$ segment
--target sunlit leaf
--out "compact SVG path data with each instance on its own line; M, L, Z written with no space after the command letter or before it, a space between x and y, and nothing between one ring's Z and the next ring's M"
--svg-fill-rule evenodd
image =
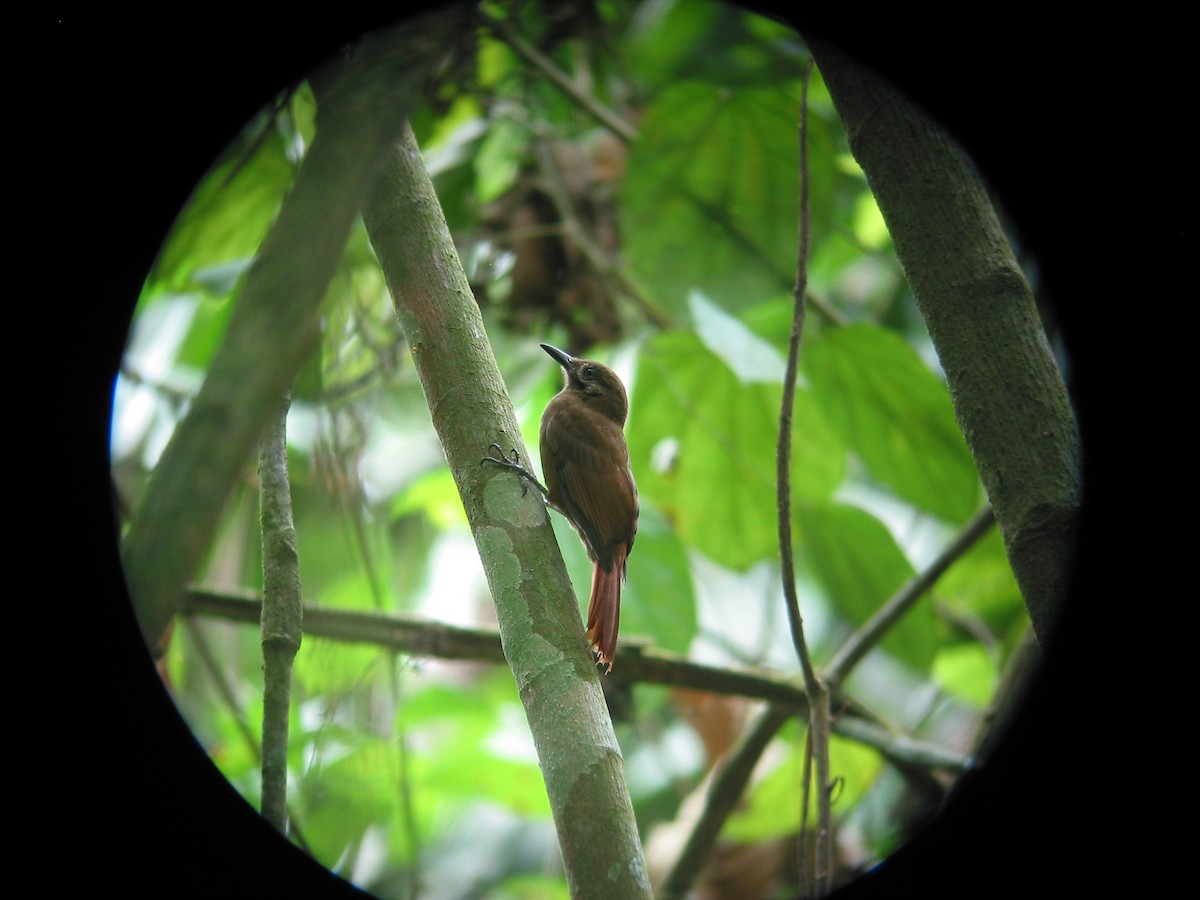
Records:
M176 222L156 264L148 286L148 294L161 290L183 291L195 287L194 278L200 270L245 260L255 254L277 212L296 171L281 141L271 132L266 139L255 145L244 142L241 150L232 154L204 177Z
M979 507L981 488L975 466L955 421L946 386L921 361L913 349L894 332L866 325L829 330L805 346L802 363L816 399L843 439L865 462L873 476L905 500L950 522L963 522Z
M453 528L460 529L468 526L461 499L452 475L448 468L439 468L419 477L394 497L390 510L391 514L396 518L418 511L424 513L437 527L445 529Z
M1004 548L1002 537L998 529L994 528L956 561L937 583L936 599L957 614L977 618L998 640L1007 645L1028 626L1028 615Z
M994 659L989 656L985 648L977 643L964 643L945 648L938 653L932 671L933 677L948 693L982 710L986 708L994 693L998 674Z
M524 150L529 138L528 129L509 119L501 119L489 129L480 146L475 158L476 190L477 203L484 204L492 202L511 188L519 170Z
M557 879L544 875L525 875L507 879L490 891L490 896L496 900L569 900L570 892L566 883L561 879Z
M681 310L688 292L696 287L723 304L738 308L789 289L794 284L797 234L797 97L783 88L727 89L708 84L684 82L664 90L641 121L639 140L632 144L627 176L621 188L622 231L630 267L668 309Z
M510 678L492 677L479 682L473 692L437 684L419 693L402 708L398 716L398 726L411 737L413 777L419 781L423 793L432 798L486 799L522 815L549 817L549 807L541 773L534 758L525 758L525 754L506 751L505 733L515 728L520 739L529 740L523 713Z
M697 623L691 572L684 547L675 531L652 504L643 499L634 551L629 560L629 581L623 594L621 613L621 635L643 635L652 640L654 646L685 654L695 635Z
M738 319L724 311L697 290L689 295L689 306L698 336L709 350L721 359L730 370L734 372L743 383L758 382L783 383L786 372L786 361L773 346L744 325Z
M913 574L914 570L885 525L865 510L842 504L800 505L796 512L799 528L798 551L825 590L834 608L854 626L863 625ZM931 605L924 599L908 612L883 640L883 648L918 671L925 671L932 661L937 646Z
M310 635L305 635L295 661L293 671L293 682L296 689L306 695L335 694L352 690L362 686L368 674L385 664L385 657L378 649L365 644L349 645Z
M797 834L800 828L804 757L804 740L802 735L773 743L773 748L784 748L785 755L768 774L750 788L746 803L729 818L721 835L726 840L748 843L763 841ZM873 750L835 736L830 737L829 751L831 775L838 783L833 805L835 815L843 815L855 806L874 781L881 768L881 758ZM813 823L817 818L815 790L810 790L808 822Z
M775 453L781 392L780 384L744 383L693 334L661 334L642 347L636 378L636 401L627 430L632 460L641 492L654 500L685 542L721 564L740 569L778 554L775 472ZM844 450L807 391L799 390L795 401L792 488L795 497L818 501L829 497L843 478Z

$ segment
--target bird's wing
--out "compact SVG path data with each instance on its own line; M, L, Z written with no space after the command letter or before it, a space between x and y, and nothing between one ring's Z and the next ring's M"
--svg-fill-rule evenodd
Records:
M620 543L626 544L626 556L632 546L636 531L638 512L638 495L629 465L623 434L616 424L604 423L605 428L615 429L595 435L576 431L555 434L555 457L559 505L584 537L597 560L608 571L613 565L613 547ZM619 446L621 452L613 453L613 446Z

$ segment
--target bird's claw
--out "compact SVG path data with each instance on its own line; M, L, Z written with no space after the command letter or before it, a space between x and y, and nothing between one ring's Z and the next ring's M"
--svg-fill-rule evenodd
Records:
M513 455L513 460L509 461L505 452L501 446L497 442L493 442L489 445L489 449L495 450L499 457L486 456L481 459L481 465L485 462L492 462L496 464L508 467L519 465L519 455L515 449L511 451Z
M527 494L529 483L534 484L545 497L547 491L538 481L521 463L519 455L515 448L511 449L512 459L510 460L501 446L494 442L489 445L489 449L494 449L499 457L486 456L481 459L481 465L488 462L511 469L517 473L522 485L522 498Z

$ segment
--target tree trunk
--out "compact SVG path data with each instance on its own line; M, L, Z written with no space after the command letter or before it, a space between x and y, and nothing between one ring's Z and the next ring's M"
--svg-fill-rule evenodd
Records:
M958 421L985 485L1037 637L1044 641L1065 598L1081 498L1078 431L1065 385L1048 345L1029 286L1017 264L980 177L957 144L919 108L873 72L826 42L810 37L809 44L846 129L852 151L867 176L944 369Z
M235 483L249 462L264 426L317 344L317 310L340 258L352 224L427 79L465 26L467 11L443 12L423 16L364 41L318 114L317 133L276 222L246 276L225 339L191 408L178 426L151 477L122 546L124 568L143 637L156 648L180 606L184 589L210 545L213 531Z
M585 639L577 602L539 492L527 489L511 471L480 464L494 440L529 461L507 390L493 357L482 319L412 133L407 129L364 213L368 233L383 270L430 408L479 550L495 604L503 648L526 711L554 817L572 897L650 897L650 890L637 828L624 777L623 762L592 657Z

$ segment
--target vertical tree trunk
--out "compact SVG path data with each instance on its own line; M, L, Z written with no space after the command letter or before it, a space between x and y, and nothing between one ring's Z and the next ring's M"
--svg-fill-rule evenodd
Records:
M174 434L151 477L122 546L123 564L144 638L154 648L178 610L186 584L209 547L213 531L235 482L249 461L267 419L317 345L317 310L340 258L351 225L376 180L420 89L457 39L469 15L469 8L423 16L364 41L320 109L315 137L276 222L246 276L225 339L195 400Z
M946 374L956 414L992 504L1010 560L1039 640L1044 640L1065 597L1081 497L1078 433L1064 382L1048 345L1031 291L1016 262L981 179L957 144L925 113L876 74L826 42L811 37L808 42L846 128L851 149L867 176Z
M512 471L480 466L492 440L514 449L528 462L511 402L492 353L482 320L412 132L407 129L363 214L370 239L381 264L478 547L495 604L503 647L525 708L552 809L572 897L627 898L651 896L638 832L625 782L622 757L583 631L578 605L539 492L526 489Z

